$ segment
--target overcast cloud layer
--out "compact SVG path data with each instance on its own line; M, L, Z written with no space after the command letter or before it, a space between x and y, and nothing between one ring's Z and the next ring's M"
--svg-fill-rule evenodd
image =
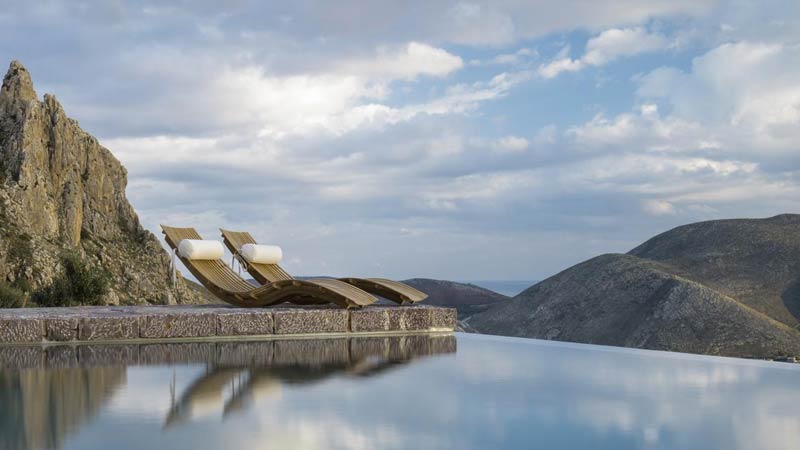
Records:
M250 230L259 240L283 246L287 268L293 273L463 279L540 279L601 252L625 252L647 237L683 223L717 218L762 217L800 210L800 4L794 0L750 1L675 0L442 2L342 1L253 2L244 0L195 2L100 2L66 1L5 2L0 9L0 60L20 59L32 73L39 93L54 92L68 112L115 154L129 169L128 194L146 227L160 236L157 224L196 226L207 237L218 238L217 227Z

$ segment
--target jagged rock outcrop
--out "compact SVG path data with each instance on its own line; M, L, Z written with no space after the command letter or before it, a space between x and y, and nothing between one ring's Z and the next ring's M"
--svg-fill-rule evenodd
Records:
M166 294L191 302L197 296L179 283L177 290L172 288L169 279L169 257L154 236L142 227L134 210L125 197L127 178L126 170L110 151L98 143L97 139L82 130L76 121L68 117L54 95L46 94L42 102L38 100L29 72L18 61L13 61L4 79L0 93L0 281L22 283L34 290L50 283L59 271L60 257L64 250L75 250L94 266L106 270L111 276L110 292L107 297L107 303L160 303Z
M415 278L402 281L405 283L429 295L423 304L457 308L459 319L484 311L500 302L507 301L509 297L473 284L441 280L421 278Z
M797 286L800 275L797 250L800 243L800 215L782 215L767 219L747 219L704 222L680 227L655 237L625 255L617 254L602 255L572 267L531 287L509 301L467 319L465 325L476 332L598 344L721 355L755 357L775 357L800 354L800 332L797 328Z

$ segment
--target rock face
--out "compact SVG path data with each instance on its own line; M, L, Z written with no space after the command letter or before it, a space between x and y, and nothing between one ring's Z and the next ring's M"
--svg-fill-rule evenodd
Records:
M451 281L420 278L416 278L402 281L405 283L430 295L423 304L457 308L459 320L476 313L484 311L500 302L508 301L508 297L487 289L471 284L460 283Z
M800 354L800 332L797 328L798 282L800 275L797 252L800 239L800 215L783 215L768 219L711 221L680 227L655 237L625 255L619 254L602 255L572 267L528 289L509 301L467 319L468 327L484 333L620 346L720 355L758 357L774 357Z
M43 101L38 101L29 72L18 61L13 61L4 79L0 93L0 281L13 282L22 279L33 289L48 285L59 271L59 256L65 249L76 251L95 266L106 270L113 277L107 303L158 303L168 293L190 303L196 295L184 288L181 281L176 291L169 283L169 257L152 234L143 229L134 210L125 197L127 174L120 162L92 136L82 130L77 122L67 117L63 109L54 96L46 94Z

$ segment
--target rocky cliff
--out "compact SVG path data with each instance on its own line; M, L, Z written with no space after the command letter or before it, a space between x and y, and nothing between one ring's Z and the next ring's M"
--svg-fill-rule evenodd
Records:
M169 282L169 257L154 236L142 227L134 210L125 197L127 174L120 162L92 136L82 130L76 121L67 117L62 107L53 95L45 95L43 101L38 100L29 72L15 60L10 66L0 90L0 280L33 292L53 282L60 270L61 256L65 251L76 252L94 268L109 273L110 281L105 303L160 303L167 294L191 302L195 295L180 282L176 291Z
M749 219L702 222L677 228L655 237L626 254L602 255L572 267L528 289L509 301L469 318L466 323L478 332L620 346L736 356L769 357L800 354L800 333L798 325L800 266L798 262L800 239L800 215L782 215L767 219Z

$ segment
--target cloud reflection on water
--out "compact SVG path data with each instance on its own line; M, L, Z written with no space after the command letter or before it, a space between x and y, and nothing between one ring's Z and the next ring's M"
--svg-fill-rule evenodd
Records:
M218 346L211 361L200 347L186 350L195 356L185 359L173 350L168 361L153 360L153 350L139 350L155 366L129 367L126 381L106 404L77 431L66 436L63 448L235 448L239 449L284 448L312 449L341 448L651 448L793 449L800 447L800 368L793 365L484 336L458 335L458 353L453 338L414 337L366 340L275 342L266 351L250 344ZM444 352L451 355L419 359Z

